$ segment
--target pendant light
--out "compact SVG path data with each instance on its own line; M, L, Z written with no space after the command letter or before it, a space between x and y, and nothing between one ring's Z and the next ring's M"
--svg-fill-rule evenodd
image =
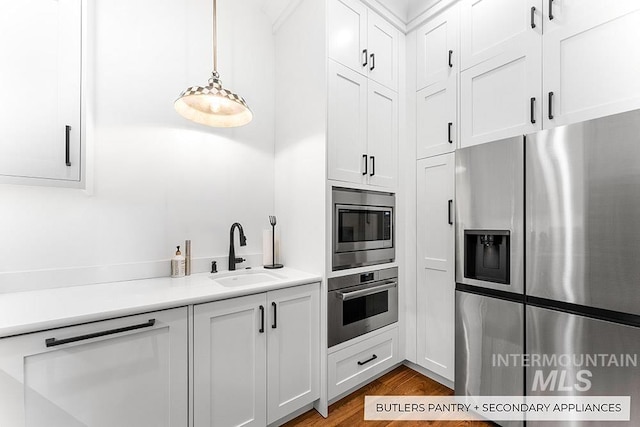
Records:
M175 101L174 106L177 112L186 119L205 125L215 127L239 127L252 121L253 115L245 100L240 96L223 87L217 71L217 25L216 0L213 0L213 71L206 87L196 86L190 87L181 93L179 98Z

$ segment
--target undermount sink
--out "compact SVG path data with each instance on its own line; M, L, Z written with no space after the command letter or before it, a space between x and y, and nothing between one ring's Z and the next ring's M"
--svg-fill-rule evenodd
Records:
M285 276L276 273L266 272L262 270L239 270L237 271L232 271L221 273L219 273L209 276L212 280L224 287L233 287L257 284L276 281L284 279Z

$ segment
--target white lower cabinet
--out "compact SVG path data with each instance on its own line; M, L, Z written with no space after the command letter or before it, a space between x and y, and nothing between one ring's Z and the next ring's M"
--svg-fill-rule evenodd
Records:
M0 339L0 425L15 427L111 427L115 426L186 427L188 421L187 308L172 309Z
M336 351L328 355L328 396L330 401L358 386L389 368L400 362L398 354L398 328L396 327L375 334L371 337L347 347Z
M320 352L319 317L319 284L312 284L198 305L194 309L194 426L265 426L319 399L319 358Z
M419 160L417 166L417 344L417 364L449 380L454 381L454 329L455 296L454 249L454 184L455 174L454 153Z

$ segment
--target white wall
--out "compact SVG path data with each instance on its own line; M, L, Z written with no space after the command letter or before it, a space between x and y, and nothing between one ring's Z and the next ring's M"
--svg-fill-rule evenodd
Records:
M213 129L190 123L176 114L172 104L181 91L191 85L204 85L211 72L211 0L108 0L88 3L90 13L89 31L93 39L88 47L96 60L89 63L88 81L95 94L95 102L88 108L96 124L88 146L93 152L93 194L79 190L5 185L0 186L0 237L0 292L20 287L50 287L52 282L73 284L79 280L74 269L85 266L82 281L99 281L108 276L97 274L101 267L132 263L155 264L163 273L176 246L190 238L193 243L193 256L206 258L227 256L230 225L236 221L243 223L249 246L237 250L238 255L261 253L262 229L269 228L268 217L274 210L274 42L269 19L262 13L260 0L219 0L219 70L224 84L246 98L254 113L254 121L245 127L232 130ZM72 269L34 276L37 282L16 271ZM126 268L132 273L136 265Z

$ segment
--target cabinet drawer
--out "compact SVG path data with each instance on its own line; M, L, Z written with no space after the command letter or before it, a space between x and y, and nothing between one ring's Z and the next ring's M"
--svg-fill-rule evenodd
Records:
M398 329L394 328L331 354L328 358L329 388L329 396L330 400L371 378L398 362Z

